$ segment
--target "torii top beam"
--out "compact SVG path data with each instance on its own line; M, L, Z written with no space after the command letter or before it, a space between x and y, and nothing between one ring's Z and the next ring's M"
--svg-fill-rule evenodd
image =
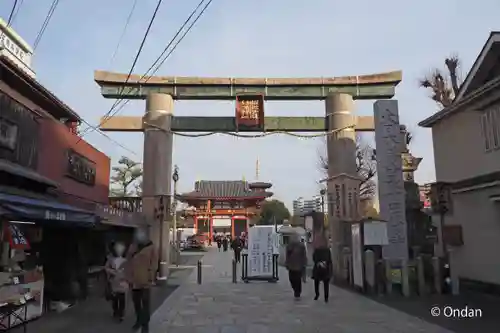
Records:
M333 92L350 94L355 99L377 99L392 98L395 93L395 88L402 79L402 72L398 71L368 75L336 77L312 78L216 78L182 77L149 76L133 75L127 80L128 75L104 71L95 71L94 80L100 85L102 95L106 98L145 99L148 93L163 93L172 95L175 100L234 100L236 95L248 93L255 94L263 94L266 100L324 100L328 94Z

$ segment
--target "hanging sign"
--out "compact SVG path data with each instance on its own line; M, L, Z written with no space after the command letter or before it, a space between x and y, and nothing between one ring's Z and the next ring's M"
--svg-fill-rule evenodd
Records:
M236 95L236 127L238 130L241 126L246 127L250 127L256 129L263 129L264 125L264 95L248 95Z
M27 239L21 231L18 225L17 225L10 223L5 223L4 226L4 232L8 239L11 248L14 249L19 250L23 250L30 249L30 246Z

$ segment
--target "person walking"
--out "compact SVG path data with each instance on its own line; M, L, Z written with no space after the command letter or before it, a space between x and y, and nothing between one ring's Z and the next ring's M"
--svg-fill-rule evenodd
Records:
M158 266L158 256L155 248L153 244L149 239L146 230L138 229L134 236L135 241L128 257L125 267L125 274L132 290L132 296L136 317L136 321L132 328L136 331L140 328L142 333L149 333L150 309L151 286L154 284Z
M241 259L241 252L243 248L243 243L240 237L236 237L232 242L231 247L233 249L234 253L234 258L237 263L240 263Z
M220 253L222 245L222 241L220 236L217 236L216 239L218 250Z
M305 245L300 241L299 235L295 234L291 236L290 242L286 248L286 252L285 265L288 271L290 284L293 290L295 299L300 299L301 294L302 290L302 279L305 273L307 262L307 258Z
M318 300L320 294L319 290L320 288L320 284L323 283L324 295L324 301L328 303L329 293L329 283L332 275L333 269L332 259L331 255L330 250L327 246L326 238L320 237L317 241L315 245L315 249L313 253L313 262L314 264L312 277L314 281L314 285L315 295L314 300Z
M223 251L226 252L227 252L229 243L228 237L224 237L222 240Z
M111 298L113 313L113 317L120 322L123 321L125 312L126 298L126 293L128 290L128 284L126 279L124 270L126 259L124 256L126 247L122 242L115 242L112 253L109 257L105 265L105 269L109 282L111 294Z

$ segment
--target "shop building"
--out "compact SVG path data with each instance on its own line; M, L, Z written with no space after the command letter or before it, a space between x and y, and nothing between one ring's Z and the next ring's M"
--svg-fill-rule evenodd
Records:
M82 119L73 110L37 81L29 62L32 52L23 40L0 19L0 263L0 304L6 304L15 311L27 311L27 320L41 315L48 301L73 301L76 294L85 295L90 266L103 264L105 253L105 235L107 231L122 227L132 227L142 219L138 216L110 207L108 198L110 165L110 159L77 135L77 127ZM14 314L0 317L0 328L17 325L21 319Z

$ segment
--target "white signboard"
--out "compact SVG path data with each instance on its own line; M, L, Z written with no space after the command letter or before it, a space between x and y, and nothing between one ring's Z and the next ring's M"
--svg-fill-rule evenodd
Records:
M273 277L273 254L279 253L278 244L278 236L274 229L274 226L254 226L248 229L248 277Z
M305 219L305 227L306 231L312 231L313 229L313 218L310 216L306 216Z
M363 224L364 230L364 245L388 245L387 226L386 222L376 221L370 221L372 222L367 222Z
M352 260L353 276L354 284L359 287L363 288L364 284L363 269L362 248L360 227L360 223L355 223L351 225L352 237Z
M215 227L231 227L231 218L215 218L215 216L212 220L212 226Z
M404 145L403 140L404 140L399 121L398 108L398 102L395 100L381 100L374 103L375 138L377 155L377 162L378 186L380 206L380 215L383 220L387 221L387 227L388 245L383 247L383 256L387 259L408 259L408 252L407 229L405 206L405 194L402 170L402 166L401 153Z

